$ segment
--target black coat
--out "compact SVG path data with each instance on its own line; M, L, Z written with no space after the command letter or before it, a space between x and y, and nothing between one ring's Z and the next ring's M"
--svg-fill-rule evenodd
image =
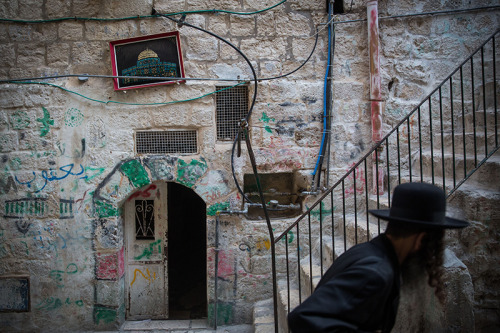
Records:
M335 332L390 332L394 325L399 301L400 279L400 272L399 263L392 244L386 236L382 234L369 242L357 245L350 249L334 261L333 265L329 268L319 283L314 293L288 315L289 327L293 333Z

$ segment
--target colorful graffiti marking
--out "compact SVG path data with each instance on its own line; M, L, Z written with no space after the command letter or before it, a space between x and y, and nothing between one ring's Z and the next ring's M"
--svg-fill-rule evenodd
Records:
M115 321L117 315L117 311L114 309L109 308L100 306L96 306L95 308L94 306L94 321L98 326L101 321L104 323L110 323L114 321Z
M16 192L18 191L16 183L11 175L6 174L2 175L7 177L6 178L2 177L0 179L0 194L8 194L11 190L15 190L13 191Z
M352 172L348 175L346 179L348 183L352 184L345 189L345 193L347 196L351 195L355 192L359 193L360 194L364 193L366 181L364 175L364 168L360 167L356 167L355 172ZM350 170L355 164L356 163L352 163L346 170ZM354 188L354 179L356 182L356 188Z
M143 249L143 253L140 255L136 257L134 257L134 260L140 260L144 258L149 259L154 253L155 248L157 245L158 253L161 254L161 240L157 240L157 241L150 243L149 246Z
M266 124L264 128L268 133L272 133L272 131L269 125L269 123L270 121L275 122L275 118L272 118L268 117L266 113L264 112L263 111L262 116L259 120L265 123Z
M135 192L135 193L130 196L127 200L127 201L131 201L133 198L140 197L144 197L148 198L152 195L151 191L153 191L158 188L157 187L157 186L153 184L151 184L144 190Z
M195 160L191 160L189 164L188 164L182 160L178 160L178 174L177 181L182 184L186 186L191 188L203 174L207 171L208 167L206 162L202 157L201 161Z
M64 302L59 298L50 297L43 300L38 304L36 305L35 309L40 310L50 311L55 310L62 307L64 305L69 305L74 304L79 307L82 307L84 304L82 300L77 300L73 302L72 302L68 296Z
M79 126L82 122L84 117L81 111L75 108L72 108L68 109L65 115L65 123L66 125L71 127L75 127Z
M218 210L219 211L223 211L229 209L230 205L230 203L228 202L225 202L221 203L216 203L207 208L207 215L211 216L215 216Z
M150 183L150 179L146 171L140 162L136 160L131 160L122 164L120 168L123 173L127 176L132 184L136 187L141 187Z
M130 285L131 285L132 287L136 280L137 274L138 273L143 276L143 278L149 281L149 283L150 283L157 279L156 271L155 273L154 271L152 276L150 272L146 267L146 272L147 276L139 269L135 269L134 273L134 277Z
M27 128L30 124L30 119L27 113L23 111L15 111L10 117L10 121L13 129L14 129L18 130Z
M64 287L63 280L63 279L66 274L70 275L75 274L78 272L78 268L76 264L75 263L71 263L69 264L68 264L65 270L53 270L49 273L49 277L56 283L57 287L61 288Z
M42 118L37 118L37 121L41 123L42 126L40 130L40 137L46 136L48 134L51 125L54 125L54 121L51 117L48 111L43 106L42 108L44 115L44 117Z
M72 171L75 166L73 163L60 167L58 171L52 169L46 170L42 170L40 176L43 180L43 186L35 191L35 193L42 191L47 185L49 181L50 182L61 180L66 178L71 175L74 176L80 176L86 171L80 163L80 169L77 173ZM15 175L15 179L20 185L25 185L29 188L31 188L33 183L37 178L37 174L34 172L32 172L33 176L33 179L25 181L20 181ZM77 178L80 179L85 179L87 176Z
M311 215L319 219L321 216L321 222L323 222L324 218L328 215L326 214L331 214L334 210L335 212L335 207L334 207L331 209L324 209L324 203L322 202L320 202L320 208L317 210L313 210L311 211ZM308 210L309 208L306 204L306 209Z

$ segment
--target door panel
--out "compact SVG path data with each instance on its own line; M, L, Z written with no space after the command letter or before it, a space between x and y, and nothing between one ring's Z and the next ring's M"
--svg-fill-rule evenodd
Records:
M126 317L131 320L150 319L168 319L168 298L167 263L166 256L168 223L167 218L167 183L149 185L149 190L132 194L125 204L125 218L126 260L127 268L125 277L127 301Z

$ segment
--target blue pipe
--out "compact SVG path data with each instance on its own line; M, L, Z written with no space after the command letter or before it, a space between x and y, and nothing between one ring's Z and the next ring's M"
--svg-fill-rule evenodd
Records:
M323 109L323 132L319 155L316 163L314 171L312 173L313 176L315 176L321 159L326 136L327 128L327 83L328 75L330 70L331 48L331 26L329 26L328 31L328 50L327 63L327 67L324 79L324 96L323 100L324 104ZM331 6L329 6L328 20L330 21L331 17Z

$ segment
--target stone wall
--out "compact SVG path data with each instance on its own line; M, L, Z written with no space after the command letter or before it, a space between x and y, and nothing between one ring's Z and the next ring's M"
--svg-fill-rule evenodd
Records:
M242 201L231 175L231 143L217 141L215 130L215 101L213 95L191 100L214 92L217 85L233 85L223 81L188 81L184 83L115 92L111 79L70 77L35 81L44 83L1 83L0 88L0 210L0 276L11 276L24 296L27 288L22 279L29 278L29 312L0 313L0 326L13 330L48 331L63 330L106 329L119 326L124 321L124 252L122 204L131 194L159 181L174 181L191 188L206 202L207 208L209 302L213 303L215 215L217 210L240 209ZM247 62L228 45L209 35L185 25L179 28L168 19L157 17L130 18L125 20L49 20L62 17L114 18L151 15L153 7L160 13L217 9L239 12L256 11L274 5L279 1L226 0L56 1L17 0L0 3L0 18L48 21L41 23L0 22L0 80L72 74L112 75L109 41L179 30L186 76L193 78L223 78L253 79ZM185 21L216 33L241 49L250 60L259 78L274 77L294 70L307 58L313 47L316 27L321 29L316 50L304 67L286 78L259 82L250 125L252 142L260 172L294 172L308 188L321 141L323 90L327 42L325 0L290 0L270 10L252 15L233 15L225 13L190 13ZM498 27L498 12L483 10L453 14L380 20L380 28L383 96L385 100L384 129L389 129L433 88L475 48ZM334 92L334 111L330 177L334 181L371 146L367 38L366 22L336 23L335 58L333 66ZM247 220L242 216L222 216L218 276L219 282L219 324L249 323L254 301L270 297L272 291L269 256L270 239L264 222ZM170 129L195 129L198 134L198 155L136 156L134 134L137 130L165 130ZM495 1L461 2L381 1L380 16L487 5ZM354 20L366 17L366 1L345 2L345 14L336 17L336 21ZM252 173L246 149L235 161L235 172L241 183L245 173ZM0 305L26 310L22 303ZM276 231L283 230L288 223L275 222ZM250 82L250 99L255 88ZM1 288L12 288L5 282Z

